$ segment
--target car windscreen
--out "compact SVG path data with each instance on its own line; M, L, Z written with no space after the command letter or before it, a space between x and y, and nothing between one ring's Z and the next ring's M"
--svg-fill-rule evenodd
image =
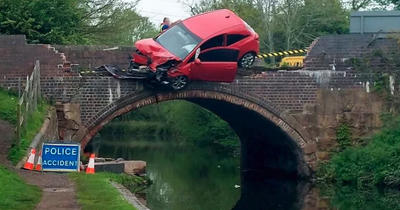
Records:
M187 29L183 24L184 23L180 23L170 28L156 38L155 39L156 42L161 45L170 52L181 59L182 60L187 57L194 48L201 42L201 38L200 38Z

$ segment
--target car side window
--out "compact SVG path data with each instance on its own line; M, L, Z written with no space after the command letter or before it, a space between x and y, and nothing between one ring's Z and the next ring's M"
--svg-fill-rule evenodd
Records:
M199 58L202 62L237 62L237 59L239 54L239 50L227 49L214 49L216 50L212 50L202 53L200 53Z
M214 37L203 43L200 47L202 51L210 48L216 47L220 47L224 45L224 35L221 35Z
M233 34L228 34L227 37L227 46L229 46L241 40L242 40L247 37L247 35Z

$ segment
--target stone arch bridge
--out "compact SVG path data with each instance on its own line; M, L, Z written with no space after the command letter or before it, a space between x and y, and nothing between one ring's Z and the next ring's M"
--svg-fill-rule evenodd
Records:
M140 81L118 80L111 77L91 75L81 75L70 68L72 63L82 69L89 69L105 63L127 65L125 58L132 48L123 48L113 51L105 51L106 46L65 46L31 45L26 43L23 36L0 36L0 52L8 55L0 59L0 86L18 89L36 59L41 61L41 89L46 98L62 103L72 103L79 104L82 122L77 122L73 129L67 130L61 135L65 141L81 142L83 148L102 127L116 117L144 106L169 100L182 99L195 103L211 111L229 123L241 139L242 151L242 169L266 172L280 176L296 176L307 177L315 170L317 161L329 159L327 151L336 145L335 138L336 129L344 119L349 123L355 138L370 135L380 127L379 115L385 104L377 95L370 93L367 79L363 75L352 70L352 66L345 61L352 57L361 57L361 52L395 46L392 40L378 40L374 47L370 47L371 35L346 35L322 37L314 41L305 60L305 68L294 71L264 71L245 76L238 76L232 84L197 82L192 83L184 90L175 92L150 89L145 87ZM347 49L346 41L354 43ZM328 47L330 53L325 52Z

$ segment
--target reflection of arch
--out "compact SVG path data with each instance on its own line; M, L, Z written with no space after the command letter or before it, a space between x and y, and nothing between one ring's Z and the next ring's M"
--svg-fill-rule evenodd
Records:
M247 164L242 163L242 168L248 167L252 169L256 168L260 169L268 165L269 169L278 167L282 167L277 172L290 171L299 175L309 175L309 170L304 160L302 149L311 139L307 131L292 117L266 99L253 94L241 91L233 86L213 83L193 83L184 90L177 92L170 92L145 90L133 92L108 105L86 122L84 126L88 131L81 141L83 149L96 133L105 125L116 117L136 109L149 105L164 101L178 99L183 99L195 103L208 109L216 114L229 123L241 139L241 144L246 146L242 146L242 156L246 156L249 160ZM291 163L286 166L281 165L285 165L284 160ZM267 162L271 159L276 162ZM268 161L264 159L268 157ZM261 162L256 164L253 162Z

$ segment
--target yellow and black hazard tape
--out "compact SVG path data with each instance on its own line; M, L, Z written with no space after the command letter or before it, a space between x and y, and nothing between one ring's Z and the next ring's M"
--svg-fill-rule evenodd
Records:
M265 58L279 56L290 55L302 53L305 53L309 50L305 49L300 49L296 50L293 50L277 52L272 53L260 54L256 56L259 58Z

